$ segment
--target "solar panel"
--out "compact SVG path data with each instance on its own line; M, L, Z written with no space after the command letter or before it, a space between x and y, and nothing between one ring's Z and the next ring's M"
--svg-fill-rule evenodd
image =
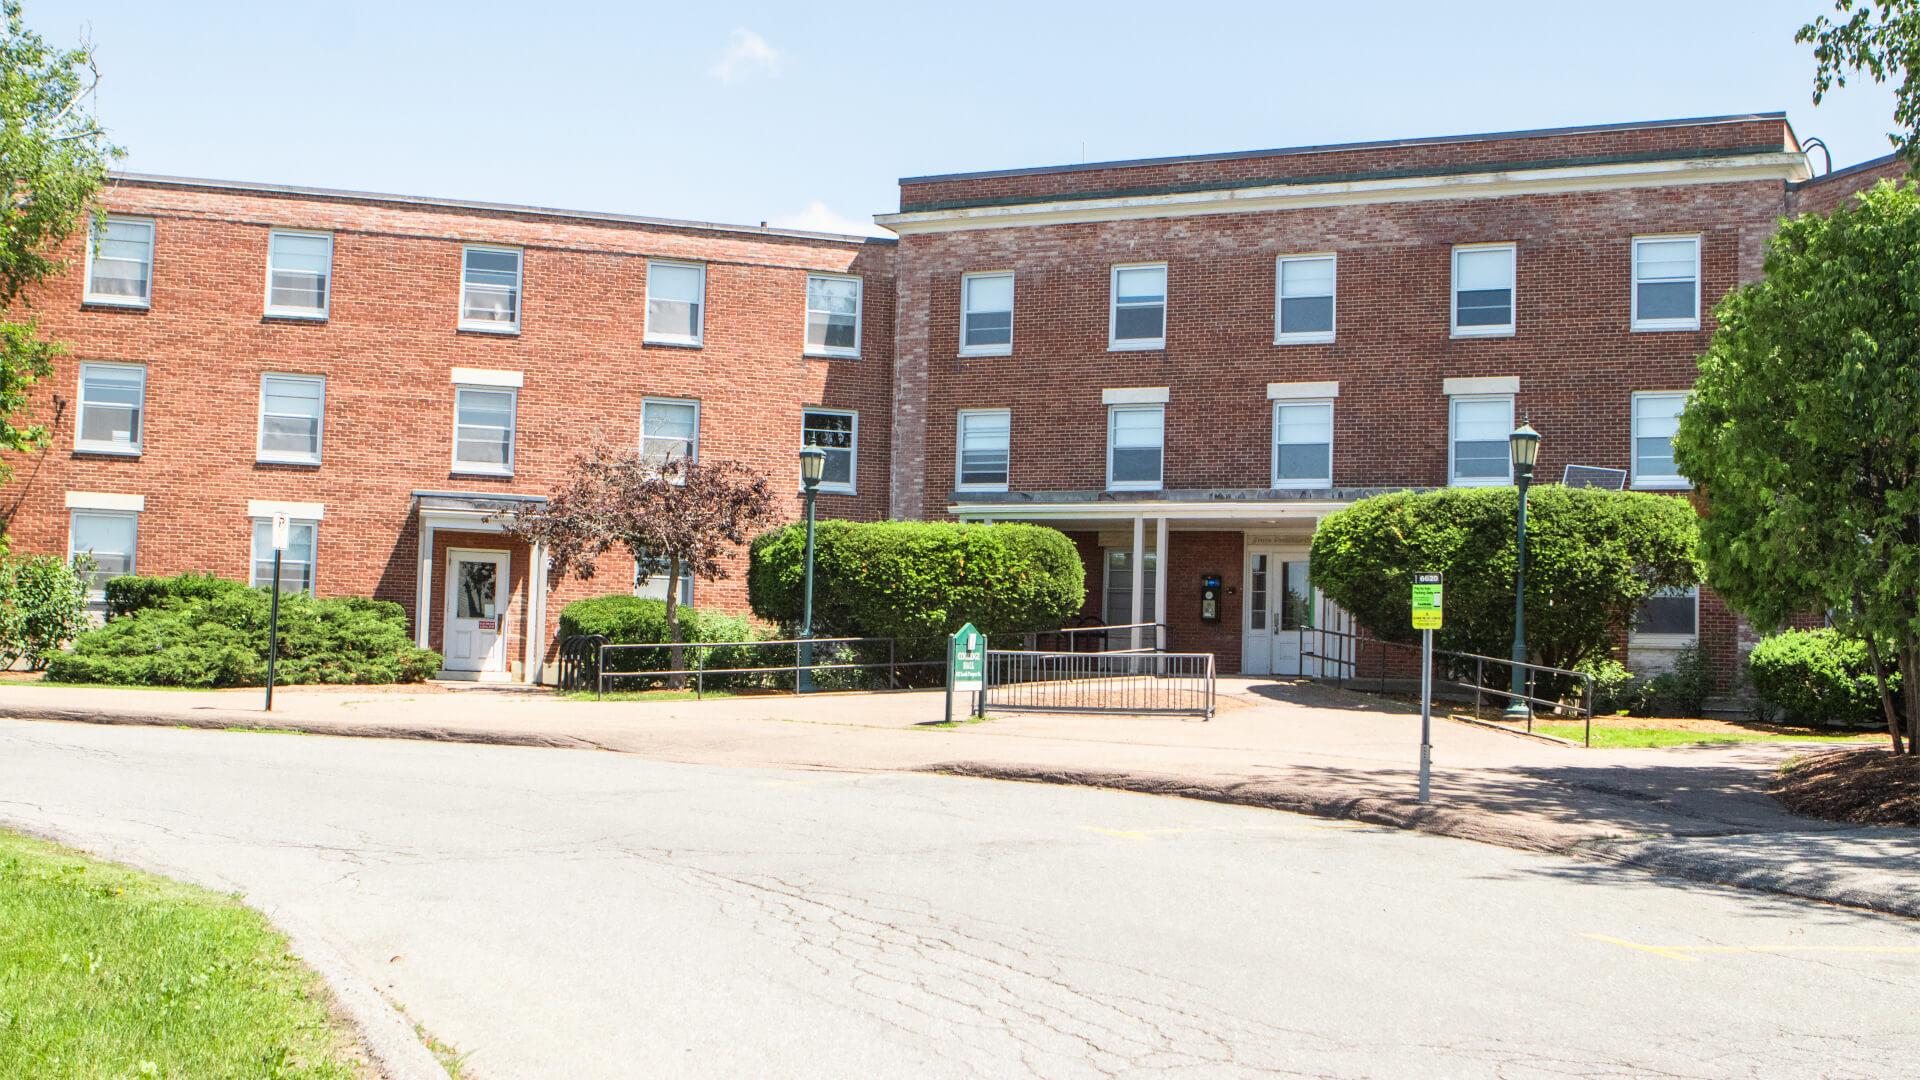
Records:
M1625 486L1627 478L1627 471L1623 469L1578 465L1567 465L1562 480L1563 486L1574 487L1592 487L1613 490L1622 490Z

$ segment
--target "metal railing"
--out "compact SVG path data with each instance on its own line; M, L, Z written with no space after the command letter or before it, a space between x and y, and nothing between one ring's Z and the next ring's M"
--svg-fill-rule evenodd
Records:
M1510 705L1519 701L1531 706L1526 715L1525 730L1532 735L1536 710L1545 710L1557 718L1583 722L1583 744L1591 747L1594 685L1590 675L1577 671L1483 655L1434 648L1436 698L1442 686L1455 689L1463 702L1470 691L1474 717L1478 720L1488 694ZM1421 650L1419 645L1388 641L1357 633L1318 629L1301 630L1299 652L1303 674L1363 689L1371 681L1379 693L1386 694L1390 683L1418 682ZM1580 688L1572 700L1542 697L1539 685L1543 678L1552 683L1574 683ZM1501 682L1510 685L1515 666L1525 671L1524 692L1520 693L1487 682L1489 668L1508 674ZM1391 649L1411 659L1403 674L1389 674L1387 659ZM1377 658L1373 677L1361 674L1362 656L1371 649Z
M899 689L901 671L945 667L945 659L900 660L900 639L877 637L818 637L750 641L624 644L601 644L597 651L596 696L604 696L611 680L639 678L682 682L691 679L697 697L703 697L710 679L757 681L762 686L802 693L809 681L817 682L821 673L885 670L888 690ZM713 665L706 662L720 649L757 651L774 650L793 655L791 661L782 656L778 663ZM646 656L649 652L680 650L686 667L640 667L629 670L613 670L622 655ZM880 686L848 687L878 691ZM817 689L838 689L842 687L816 685ZM862 658L863 651L871 651L873 658ZM877 658L883 648L885 660Z
M1023 635L1025 651L1064 652L1158 652L1166 650L1168 639L1167 624L1155 622L1134 623L1072 627ZM1135 631L1139 632L1140 647L1132 646ZM1113 643L1117 639L1127 642L1126 647L1115 647Z
M1212 653L995 651L988 649L984 706L987 710L1068 713L1104 713L1190 715L1210 719L1215 711L1215 659Z

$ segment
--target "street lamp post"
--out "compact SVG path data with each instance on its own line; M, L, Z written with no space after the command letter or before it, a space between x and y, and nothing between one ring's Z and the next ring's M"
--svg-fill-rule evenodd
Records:
M1526 540L1527 496L1537 459L1541 436L1524 418L1522 425L1509 435L1511 461L1518 493L1516 524L1515 620L1511 657L1512 661L1511 702L1504 714L1509 720L1524 721L1531 716L1531 705L1526 699L1526 680L1523 666L1527 660L1524 595L1527 557Z
M803 615L799 636L800 640L799 653L800 670L797 676L796 690L802 694L814 690L812 671L812 624L816 503L819 486L823 477L826 455L824 450L816 446L807 446L800 451L800 467L806 514L804 558Z

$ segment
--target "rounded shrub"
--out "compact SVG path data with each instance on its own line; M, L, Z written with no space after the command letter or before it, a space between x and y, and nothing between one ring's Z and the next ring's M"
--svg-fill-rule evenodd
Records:
M665 644L670 641L664 600L622 595L610 595L573 601L562 608L559 631L562 638L579 635L598 635L617 645ZM691 645L730 642L751 642L772 636L758 631L745 618L679 605L678 612L682 642ZM736 645L727 647L687 649L680 667L724 668L766 666L786 662L755 646ZM608 655L608 672L670 671L670 648L617 651Z
M1769 636L1756 645L1748 659L1750 677L1758 698L1790 720L1821 725L1868 726L1880 724L1884 715L1865 642L1830 629L1788 631ZM1891 674L1896 691L1900 675Z
M126 575L109 579L104 587L108 618L115 618L153 607L158 607L186 600L206 598L249 590L246 583L209 574L186 573L170 577Z

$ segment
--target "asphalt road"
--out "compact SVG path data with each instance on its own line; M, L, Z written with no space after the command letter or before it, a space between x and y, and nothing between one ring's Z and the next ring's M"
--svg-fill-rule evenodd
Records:
M245 894L263 909L316 927L429 1032L467 1052L476 1077L1165 1075L1859 1077L1911 1076L1920 1058L1920 924L1457 841L1249 809L1110 792L911 775L782 772L673 765L606 753L0 721L0 821Z

